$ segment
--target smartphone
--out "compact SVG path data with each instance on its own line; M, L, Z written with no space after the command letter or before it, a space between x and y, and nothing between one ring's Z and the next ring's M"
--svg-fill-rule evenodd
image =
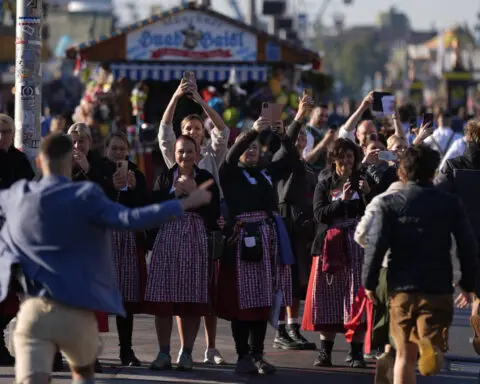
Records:
M192 73L188 71L184 71L183 74L183 80L188 81L186 82L190 81L191 74Z
M117 171L121 172L124 176L126 179L128 172L128 161L126 160L122 160L124 161L118 161L117 164Z
M281 118L283 110L283 105L281 104L273 103L269 103L270 113L271 121L274 122L282 120Z
M260 117L261 117L271 122L272 121L271 116L270 106L269 103L265 102L262 104L262 108Z
M347 181L350 183L351 187L351 189L355 191L359 191L359 188L360 178L358 174L352 174L348 179Z
M389 113L389 107L387 111L385 111L384 105L384 101L381 100L384 99L384 98L389 101L387 104L393 102L392 98L394 98L393 94L389 92L380 92L374 91L373 94L373 105L372 107L373 111L378 112L382 112Z
M379 160L388 161L397 161L398 159L398 158L395 153L394 153L390 151L380 151L378 154L378 158Z
M423 116L422 121L422 125L427 125L425 124L430 123L432 126L433 124L433 120L434 118L433 113L424 113Z
M303 90L303 95L306 96L313 97L313 89L311 88L306 88L304 89Z

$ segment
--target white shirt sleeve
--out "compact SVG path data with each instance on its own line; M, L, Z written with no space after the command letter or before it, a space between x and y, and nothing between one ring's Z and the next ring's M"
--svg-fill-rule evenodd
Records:
M344 127L345 126L341 126L340 130L339 128L338 137L341 138L348 139L355 143L355 130L351 131L347 131Z
M457 157L461 156L464 154L466 147L466 143L464 138L463 137L454 141L442 160L439 169L443 169L444 166L447 160Z
M158 135L158 141L160 150L164 159L165 163L170 170L175 164L175 145L176 137L173 128L173 124L167 124L161 123L159 128Z

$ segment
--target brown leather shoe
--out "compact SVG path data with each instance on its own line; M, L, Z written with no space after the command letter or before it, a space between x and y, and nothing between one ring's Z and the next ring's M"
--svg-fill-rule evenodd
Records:
M476 353L480 355L480 316L479 312L480 306L480 299L475 299L472 304L472 315L470 319L470 323L472 328L474 332L474 337L472 343L472 345Z

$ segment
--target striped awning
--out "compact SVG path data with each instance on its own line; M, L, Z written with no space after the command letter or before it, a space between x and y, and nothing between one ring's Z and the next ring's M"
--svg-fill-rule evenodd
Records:
M194 71L197 79L212 82L225 82L229 80L233 68L235 71L235 83L240 84L249 81L267 82L268 66L252 65L198 65L185 63L179 64L143 64L123 63L121 64L112 64L111 68L116 78L127 78L133 81L148 80L146 79L162 81L181 80L184 71Z

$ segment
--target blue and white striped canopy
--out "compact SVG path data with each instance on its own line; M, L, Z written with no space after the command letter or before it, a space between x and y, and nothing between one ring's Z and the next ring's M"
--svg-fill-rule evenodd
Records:
M111 68L116 78L127 78L133 81L148 80L146 79L162 81L181 80L184 71L190 71L195 72L197 80L203 80L213 82L227 82L230 78L232 69L235 69L236 84L240 84L249 81L267 82L268 67L257 65L199 65L186 63L178 64L145 64L123 63L121 64L112 64Z

